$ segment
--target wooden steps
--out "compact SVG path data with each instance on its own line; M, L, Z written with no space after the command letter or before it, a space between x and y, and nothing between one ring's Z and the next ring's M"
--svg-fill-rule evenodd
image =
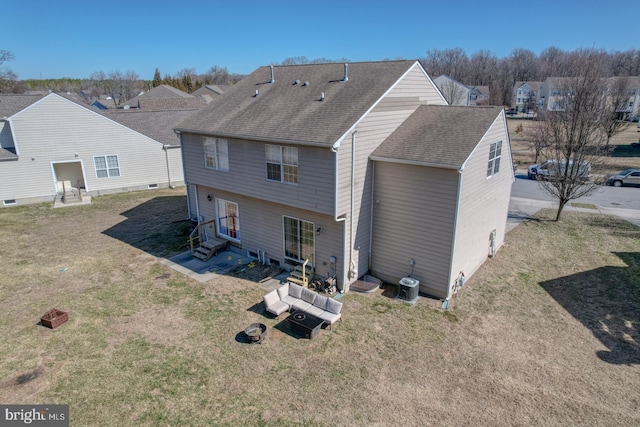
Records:
M296 265L290 274L287 280L305 287L308 287L309 282L313 279L314 273L314 268L308 264L310 260L306 260L302 265Z
M199 246L192 253L193 257L202 261L206 261L216 254L218 250L225 249L229 246L229 242L225 240L216 238L211 238L211 239L201 242Z

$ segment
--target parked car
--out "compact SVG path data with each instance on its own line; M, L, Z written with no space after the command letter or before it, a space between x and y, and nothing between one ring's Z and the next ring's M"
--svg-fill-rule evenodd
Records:
M565 163L564 159L559 162L555 160L547 160L541 164L531 165L528 168L527 175L529 179L551 179L561 175L565 169ZM585 180L585 181L589 179L591 168L591 164L588 162L582 162L578 167L578 176ZM569 165L570 169L573 165L573 159L569 159Z
M518 112L514 109L508 109L510 110L506 111L506 115L516 115L517 113Z
M640 186L640 169L626 169L617 174L608 177L607 184L612 186L619 187L626 185Z

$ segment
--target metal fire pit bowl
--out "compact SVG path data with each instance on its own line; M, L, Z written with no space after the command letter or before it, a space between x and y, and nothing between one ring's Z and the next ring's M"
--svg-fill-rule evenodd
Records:
M256 343L261 344L264 339L266 339L267 333L267 328L265 324L259 323L251 323L244 331L244 332L248 339L252 343Z

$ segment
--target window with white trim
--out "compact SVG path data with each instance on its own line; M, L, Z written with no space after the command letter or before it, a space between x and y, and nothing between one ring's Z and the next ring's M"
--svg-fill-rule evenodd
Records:
M501 153L502 141L491 144L487 169L487 177L491 177L499 172L500 166Z
M94 156L94 164L97 178L104 178L119 177L120 175L119 161L117 155L106 155L104 156Z
M296 184L298 183L298 148L266 144L265 147L265 153L267 168L267 179L269 180L287 183Z
M240 241L240 228L238 204L233 202L218 198L216 198L217 216L217 229L218 235L227 238L237 241Z
M290 217L284 216L284 223L285 258L301 262L307 259L312 260L314 249L314 244L315 228L313 223Z
M205 137L203 142L205 162L205 167L211 169L225 171L229 171L228 147L228 143L226 139Z

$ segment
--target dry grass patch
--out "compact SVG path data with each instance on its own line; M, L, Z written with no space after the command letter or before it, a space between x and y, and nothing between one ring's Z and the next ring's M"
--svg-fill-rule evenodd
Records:
M633 392L640 387L639 313L640 291L640 229L618 219L596 215L567 213L561 223L549 222L547 213L518 227L509 234L504 248L471 278L449 311L441 311L439 301L423 298L414 306L394 299L396 288L388 284L376 293L344 295L343 321L313 340L292 337L285 322L264 314L261 285L245 278L224 276L202 285L158 263L158 258L181 249L185 237L179 219L186 217L184 190L164 190L95 198L91 207L53 211L45 205L0 210L0 249L5 269L0 279L0 307L5 317L0 326L0 401L20 403L69 403L73 425L450 425L637 425L640 421L640 403ZM53 306L70 312L70 321L53 331L36 325L39 316ZM269 337L262 345L245 344L241 334L246 325L256 322L266 323ZM35 240L40 256L33 256Z

